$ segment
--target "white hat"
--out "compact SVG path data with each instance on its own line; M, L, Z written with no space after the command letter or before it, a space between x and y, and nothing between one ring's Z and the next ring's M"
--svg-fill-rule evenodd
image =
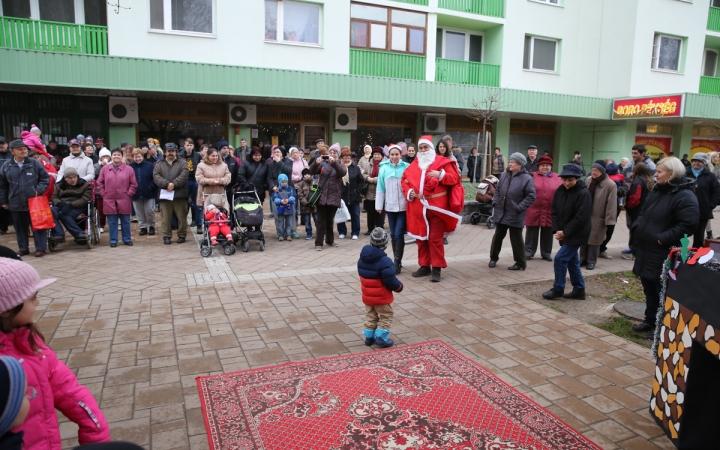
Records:
M104 149L100 150L98 158L99 156L100 160L102 158L105 156L107 156L111 157L111 151L106 148L102 148Z

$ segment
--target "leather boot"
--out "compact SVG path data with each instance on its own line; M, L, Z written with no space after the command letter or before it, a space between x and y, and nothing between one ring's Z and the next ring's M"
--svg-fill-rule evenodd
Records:
M439 268L433 267L432 270L431 282L440 282L441 278L441 268Z
M431 268L428 266L420 266L420 268L416 271L412 273L413 278L414 277L422 277L427 276L431 274Z
M402 268L402 261L404 250L405 245L404 241L398 241L393 244L394 254L395 257L394 262L396 273L400 275Z

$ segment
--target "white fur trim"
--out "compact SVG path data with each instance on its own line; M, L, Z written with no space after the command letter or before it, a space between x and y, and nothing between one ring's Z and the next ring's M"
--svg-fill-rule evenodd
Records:
M426 139L420 139L418 142L418 147L422 144L426 144L430 146L432 150L435 150L434 144L430 141Z

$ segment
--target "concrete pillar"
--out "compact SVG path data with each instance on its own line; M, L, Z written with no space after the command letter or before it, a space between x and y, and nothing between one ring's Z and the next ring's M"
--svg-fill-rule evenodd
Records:
M503 155L505 155L506 159L509 157L510 126L510 118L497 118L494 122L492 137L493 148L498 147L500 148Z
M673 129L673 137L672 150L675 154L676 157L681 158L684 153L690 155L693 128L693 124L682 124L680 125L675 125Z

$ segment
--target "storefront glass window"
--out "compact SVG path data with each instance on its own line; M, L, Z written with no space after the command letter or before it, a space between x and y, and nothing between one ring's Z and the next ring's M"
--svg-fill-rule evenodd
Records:
M327 143L326 126L324 125L305 125L303 132L304 148L308 148L312 150L317 149L315 144L318 139L325 139Z
M293 146L298 146L300 139L300 124L278 123L266 123L264 124L258 124L257 127L252 127L258 129L258 138L252 139L252 146L258 145L258 141L262 141L266 145L282 145L287 149ZM263 156L269 158L270 154Z
M173 120L141 119L138 127L140 140L145 140L150 137L157 139L163 144L167 142L176 142L181 138L191 137L195 140L202 138L208 143L214 144L225 137L226 132L222 121L210 120Z
M414 133L414 128L406 127L371 126L359 126L357 130L351 132L351 149L357 155L362 155L362 149L365 145L378 146L384 146L392 143L405 142L408 138L412 144L415 142Z

